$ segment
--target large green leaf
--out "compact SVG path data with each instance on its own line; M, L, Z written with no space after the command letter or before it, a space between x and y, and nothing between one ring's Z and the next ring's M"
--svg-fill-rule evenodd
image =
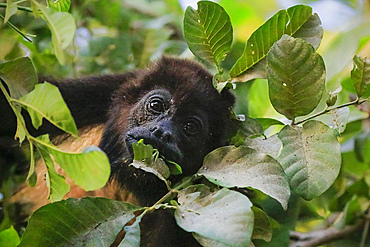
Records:
M33 90L38 81L38 77L37 76L36 71L29 57L23 57L0 64L0 77L7 85L9 89L10 95L13 98L18 99L25 95Z
M198 174L203 175L212 182L218 185L226 187L242 187L240 188L250 187L259 190L280 202L284 209L286 209L290 193L288 182L283 170L279 163L272 157L263 153L260 153L253 149L243 146L238 147L230 146L225 146L215 150L206 156L204 160L204 164L198 172Z
M296 5L287 9L287 14L289 19L289 23L286 27L285 34L290 35L292 35L296 33L309 19L312 15L312 8L308 6L302 5Z
M70 199L46 205L35 212L30 219L26 230L19 246L35 247L46 246L110 246L113 242L120 231L129 221L135 217L133 213L141 208L122 202L111 200L104 198L86 198L80 199L70 198Z
M66 12L58 12L56 9L48 8L34 0L32 1L40 11L42 15L41 15L47 22L49 28L52 34L52 40L54 47L55 51L54 51L59 63L63 65L65 62L65 56L63 51L72 41L75 33L76 27L74 19L70 13Z
M370 82L370 60L362 58L358 56L354 56L353 60L354 66L353 70L351 72L351 78L352 78L355 89L358 96L359 97L363 96L367 90L369 86Z
M191 186L179 192L179 204L175 212L175 218L178 225L187 231L193 233L193 235L202 246L211 247L215 246L220 247L227 246L240 247L249 246L253 230L254 220L254 215L251 209L252 205L248 198L240 193L224 188L218 191L210 192L209 188L203 185Z
M230 75L232 78L242 73L265 57L271 46L277 41L278 41L285 32L285 27L288 22L288 19L286 14L286 10L281 10L268 20L260 27L254 32L248 40L244 50L243 54L237 61L230 71Z
M310 44L316 49L319 47L322 40L323 34L323 29L321 25L321 21L319 17L315 12L314 14L310 16L307 20L295 33L290 35L296 38L300 38L304 40Z
M282 143L277 134L276 134L267 138L263 137L251 138L246 138L244 144L249 147L261 153L264 153L269 155L275 159L277 158L280 152L282 145Z
M229 16L221 6L216 3L209 1L200 1L198 4L198 11L189 6L186 10L184 18L184 35L190 50L199 57L217 65L217 67L225 57L231 46L233 36L233 32Z
M64 131L73 135L77 137L77 128L69 109L63 99L59 89L55 86L47 82L41 84L37 84L34 90L28 94L22 97L18 102L22 104L22 107L26 109L29 113L31 117L33 125L37 129L41 126L43 118L47 119L49 121L56 126Z
M85 190L89 191L98 189L104 186L108 180L110 175L110 166L108 158L105 153L96 147L92 146L84 150L83 153L67 153L60 150L51 143L47 135L45 135L37 138L37 147L51 154L69 178L70 178L79 186Z
M267 54L272 45L281 38L283 34L293 35L309 20L312 15L312 8L304 5L297 5L286 10L282 10L278 12L268 20L253 33L247 42L242 56L237 61L230 71L230 76L233 78L243 73L263 59Z
M289 126L284 127L279 134L279 138L283 141L283 147L281 154L278 158L284 170L288 177L291 189L301 196L306 200L310 200L320 195L328 189L333 183L339 173L341 165L341 158L340 145L335 135L334 131L324 124L317 121L308 121L302 127L298 126L293 127Z
M279 41L275 43L269 52L267 58L268 67L267 68L268 72L269 92L271 102L274 108L280 113L292 120L296 117L306 115L313 111L319 103L325 88L325 66L323 60L313 47L305 41L301 39L295 39L285 34Z

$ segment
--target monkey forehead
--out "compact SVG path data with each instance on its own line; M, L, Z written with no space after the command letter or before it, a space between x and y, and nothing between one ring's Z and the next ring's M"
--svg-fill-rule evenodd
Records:
M148 69L137 71L137 75L121 85L121 87L117 94L120 98L124 98L129 104L135 103L137 99L141 99L145 94L156 88L164 88L171 92L173 95L177 92L191 92L195 91L206 92L215 90L212 85L212 75L205 70L202 66L194 62L187 60L175 58L168 58L164 57L155 63L151 65Z

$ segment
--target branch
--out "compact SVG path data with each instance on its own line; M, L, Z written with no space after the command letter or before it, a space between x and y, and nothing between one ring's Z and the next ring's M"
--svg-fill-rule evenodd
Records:
M367 99L360 99L358 98L357 100L347 103L333 107L329 108L326 109L302 120L295 123L293 124L297 125L300 124L309 120L327 113L333 110L338 109L349 106L354 105L359 105L369 100Z
M333 227L326 229L305 233L291 231L290 237L292 241L289 247L313 247L321 245L329 242L335 240L343 238L356 231L362 228L367 220L364 220L354 225L347 226L343 229L339 230L339 229Z
M28 12L33 12L31 8L23 6L21 6L17 5L18 10L20 10ZM5 8L7 7L7 3L0 3L0 8Z

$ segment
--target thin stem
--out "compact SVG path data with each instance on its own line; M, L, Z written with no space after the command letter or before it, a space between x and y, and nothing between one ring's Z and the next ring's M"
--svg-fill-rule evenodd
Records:
M349 106L354 105L359 105L369 100L367 99L359 99L359 98L354 101L350 102L337 106L329 108L327 108L324 110L302 120L295 123L293 124L296 125L297 125L312 119L316 117L320 116L329 112L333 110L338 109Z
M364 226L361 238L360 247L364 247L366 243L366 240L368 236L370 220L370 211L369 211L366 216L366 220Z
M185 187L189 184L196 179L196 176L191 176L180 184L174 188L172 189L159 200L152 206L148 208L143 212L142 216L149 212L151 212L155 210L157 206L165 201L171 197L175 194L177 194L179 190Z
M8 21L5 23L16 32L19 34L25 39L29 42L32 43L32 40L27 37L27 36L11 23ZM0 18L4 20L5 20L5 17L4 16L0 14Z
M31 8L23 6L21 6L17 5L18 10L26 11L27 12L31 12L31 13L33 12ZM0 3L0 8L7 8L7 3ZM25 1L19 1L20 3Z

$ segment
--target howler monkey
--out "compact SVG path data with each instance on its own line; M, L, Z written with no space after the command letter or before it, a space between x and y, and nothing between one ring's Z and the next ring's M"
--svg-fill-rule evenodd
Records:
M182 176L175 176L171 179L175 180L187 175L193 174L201 167L204 156L214 149L225 144L227 131L232 124L230 110L234 102L233 94L224 90L220 95L212 84L212 76L201 66L193 62L181 59L164 57L148 68L119 75L107 75L82 79L54 80L47 78L48 82L58 86L72 114L81 133L81 139L72 141L58 135L58 130L46 122L38 131L34 130L34 134L39 134L47 132L55 136L54 143L80 150L86 146L93 144L98 145L108 156L111 166L111 179L108 185L98 192L75 192L73 187L68 196L101 195L116 199L120 199L144 206L151 206L167 192L165 184L154 175L129 165L133 158L132 144L143 139L145 144L150 144L155 148L167 159L178 163L182 168L183 172ZM167 212L162 211L147 220L147 227L143 218L143 246L190 246L197 243L193 240L181 239L182 230L173 228L174 219L166 217ZM14 197L27 203L34 203L36 194L43 194L46 198L46 188L39 176L39 181L35 188L25 188ZM164 241L158 234L164 232ZM152 233L152 225L157 229ZM172 240L170 234L175 235ZM191 241L188 245L185 241ZM41 82L46 79L40 78Z

